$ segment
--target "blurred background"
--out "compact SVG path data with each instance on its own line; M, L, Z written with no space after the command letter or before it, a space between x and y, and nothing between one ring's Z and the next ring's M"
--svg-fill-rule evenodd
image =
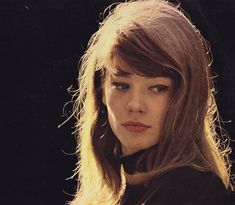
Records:
M57 128L66 118L63 114L63 106L72 99L67 90L70 87L77 88L78 61L86 49L89 38L98 28L98 23L102 18L98 16L108 5L118 1L110 0L89 0L85 1L73 0L43 0L39 1L31 0L0 0L0 38L1 100L1 139L1 176L0 205L22 204L27 205L62 205L71 200L76 188L76 181L68 178L72 175L76 160L75 150L76 144L73 133L75 120L71 119L61 128ZM210 42L214 60L213 67L214 74L218 76L215 80L217 92L216 97L221 117L226 123L222 124L232 140L235 140L235 40L235 0L181 0L181 6L191 17L192 22L197 26L206 39ZM69 102L66 108L68 116L72 106ZM235 159L235 150L230 158ZM230 143L235 149L235 142ZM235 169L234 164L233 173Z

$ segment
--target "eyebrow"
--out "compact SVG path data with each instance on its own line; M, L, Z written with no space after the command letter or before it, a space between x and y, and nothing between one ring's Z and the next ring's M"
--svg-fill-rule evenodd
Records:
M116 69L118 70L114 73L113 74L114 76L121 77L125 77L128 78L131 74L132 76L132 73L125 71L121 69Z

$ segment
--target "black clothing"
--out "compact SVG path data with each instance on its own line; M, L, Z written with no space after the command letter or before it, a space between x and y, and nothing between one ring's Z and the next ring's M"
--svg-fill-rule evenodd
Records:
M122 198L121 204L124 205L188 205L230 205L229 197L229 193L226 189L220 178L211 172L204 172L198 171L190 167L180 167L170 171L157 179L152 180L150 185L147 187L143 185L133 185L127 184L125 192ZM120 158L123 165L125 171L129 174L133 174L135 167L135 163L138 159L142 151L141 151L134 154Z

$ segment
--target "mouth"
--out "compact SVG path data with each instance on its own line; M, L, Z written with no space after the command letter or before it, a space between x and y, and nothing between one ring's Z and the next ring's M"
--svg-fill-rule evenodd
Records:
M121 125L123 126L128 130L132 132L142 132L146 130L152 126L149 126L139 122L127 121L129 122L125 122L125 123Z

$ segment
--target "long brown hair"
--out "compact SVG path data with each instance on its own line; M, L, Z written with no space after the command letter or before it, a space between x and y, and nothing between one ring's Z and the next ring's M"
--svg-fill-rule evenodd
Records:
M188 19L180 7L163 0L136 0L118 4L110 6L108 15L100 24L99 30L92 36L88 44L88 48L81 60L79 76L79 89L75 96L74 112L77 119L76 129L78 144L77 150L79 158L75 174L78 174L78 191L71 205L79 204L83 205L94 204L117 204L125 189L125 178L123 169L119 161L121 150L120 143L112 131L108 121L106 108L102 101L102 83L107 70L119 70L119 62L124 62L137 74L147 76L154 76L160 72L165 75L173 78L176 87L174 96L170 105L161 131L161 135L158 145L152 147L144 152L139 161L140 168L136 174L136 183L146 183L153 177L157 177L176 167L189 166L202 171L211 171L220 177L226 187L230 187L230 163L228 159L229 149L218 136L215 129L218 112L214 98L214 87L212 81L210 51L205 40L197 29ZM143 172L141 167L144 162L147 167Z

